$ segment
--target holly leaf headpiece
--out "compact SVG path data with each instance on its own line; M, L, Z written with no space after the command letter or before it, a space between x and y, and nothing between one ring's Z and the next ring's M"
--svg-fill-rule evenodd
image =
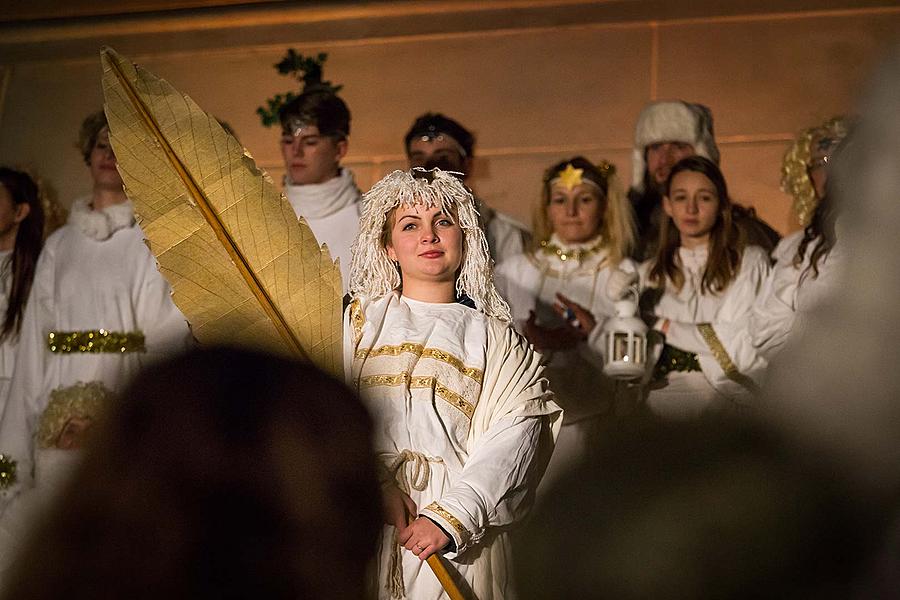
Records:
M342 85L334 85L329 81L323 80L323 67L327 57L327 53L320 53L315 56L305 56L299 53L294 48L289 48L283 59L274 65L279 74L289 76L297 80L301 85L299 94L292 91L276 95L266 100L266 106L259 106L256 111L265 127L269 127L279 123L279 114L281 107L293 100L303 93L320 90L336 94L342 89Z

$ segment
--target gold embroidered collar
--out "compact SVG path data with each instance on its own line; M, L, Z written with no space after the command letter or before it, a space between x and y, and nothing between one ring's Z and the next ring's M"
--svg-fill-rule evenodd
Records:
M560 261L565 262L572 260L579 262L595 254L602 249L603 242L602 238L598 238L596 242L590 246L564 248L549 240L543 240L540 244L542 251L548 255L555 255Z

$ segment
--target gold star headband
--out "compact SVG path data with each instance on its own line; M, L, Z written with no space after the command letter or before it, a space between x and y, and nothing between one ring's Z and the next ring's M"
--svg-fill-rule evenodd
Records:
M591 179L583 177L584 169L580 168L575 168L570 162L557 176L549 181L550 186L560 184L570 191L576 187L585 183L588 183L596 187L600 188L599 184Z

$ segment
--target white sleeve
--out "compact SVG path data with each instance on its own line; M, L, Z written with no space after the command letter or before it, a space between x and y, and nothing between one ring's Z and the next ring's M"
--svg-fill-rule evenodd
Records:
M699 361L704 374L710 382L720 393L733 398L745 397L758 391L758 382L768 364L752 344L748 330L751 311L770 270L769 258L761 249L751 246L746 249L740 272L725 294L725 298L712 323L696 324L696 334L703 340L703 347L697 352Z
M528 348L526 342L510 328L504 326L498 337L489 331L488 356L481 395L472 424L468 444L470 452L460 477L450 489L419 513L437 522L453 538L458 554L477 544L491 527L508 525L523 518L548 461L563 413L551 399L546 380L542 377L537 355Z
M530 312L535 309L537 295L540 283L540 274L533 268L524 254L519 254L499 264L494 273L496 286L499 293L509 303L514 321L519 325L527 320Z
M4 509L20 490L32 487L34 450L33 436L41 410L42 399L50 392L45 389L45 382L53 378L52 369L56 368L56 361L47 361L48 355L46 337L54 320L55 310L55 263L53 250L48 243L39 258L27 305L24 312L17 351L16 364L11 383L9 397L0 420L0 452L9 460L16 461L16 475L15 482L0 492L0 510Z
M788 337L796 317L796 302L800 270L790 262L786 263L777 263L770 274L756 303L749 317L748 333L753 345L759 354L769 359L782 348Z
M145 336L146 357L141 362L153 362L185 352L191 348L194 342L187 319L175 304L172 298L172 289L168 282L159 271L156 259L145 245L141 243L139 251L141 255L138 259L142 275L140 285L133 290L135 311L138 321L137 325Z

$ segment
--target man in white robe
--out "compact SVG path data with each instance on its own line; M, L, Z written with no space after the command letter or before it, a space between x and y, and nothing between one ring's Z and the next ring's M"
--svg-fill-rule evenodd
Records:
M351 114L345 102L329 89L317 87L303 93L283 107L279 114L282 127L281 148L285 166L285 194L298 217L306 220L319 243L327 245L332 258L340 261L344 292L347 291L352 244L359 230L360 194L351 171L339 164L348 151Z

